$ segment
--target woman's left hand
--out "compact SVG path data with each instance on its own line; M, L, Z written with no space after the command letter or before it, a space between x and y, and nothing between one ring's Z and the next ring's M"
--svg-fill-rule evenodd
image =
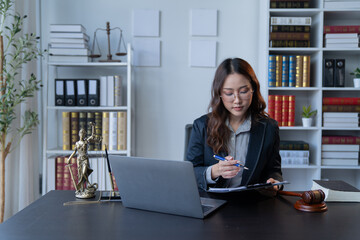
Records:
M272 178L270 178L265 182L270 183L275 183L279 182L279 181ZM273 190L277 191L280 190L280 185L275 185L274 187L273 185Z

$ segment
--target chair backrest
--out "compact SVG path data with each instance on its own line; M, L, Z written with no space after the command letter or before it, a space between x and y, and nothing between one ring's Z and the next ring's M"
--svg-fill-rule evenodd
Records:
M188 145L190 138L191 133L193 125L194 124L187 124L185 127L185 137L184 152L184 159L186 162L187 151Z

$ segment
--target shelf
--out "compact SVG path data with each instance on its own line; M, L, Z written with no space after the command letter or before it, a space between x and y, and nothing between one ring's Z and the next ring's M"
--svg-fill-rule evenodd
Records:
M268 90L274 91L272 90L279 91L318 91L321 89L317 87L268 87Z
M302 55L308 54L311 53L317 52L322 49L317 47L298 48L290 48L282 47L276 48L272 47L268 49L270 50L268 51L273 52L273 51L280 52L298 52Z
M69 111L127 111L129 107L125 106L107 107L103 106L85 107L78 107L60 106L48 106L47 109L50 110Z
M71 150L67 150L55 149L53 150L48 150L47 149L46 154L51 155L57 155L55 154L64 155L69 155L73 153L73 151ZM96 150L98 151L88 151L88 154L90 157L93 156L105 155L105 151L101 150ZM127 150L108 150L108 154L121 154L125 155L127 154Z
M340 52L340 53L344 52L348 55L356 55L360 54L360 48L327 48L326 47L322 48L323 51L329 53L333 52L335 53Z
M279 127L281 131L282 130L296 130L301 131L305 130L310 131L319 130L319 128L317 127L307 127L299 126L289 127L283 126L285 127Z
M348 87L323 87L322 90L325 91L360 91L360 88Z
M49 62L47 63L49 66L66 67L93 67L97 66L102 67L117 67L126 66L128 65L127 62L89 62L85 63L67 62Z
M268 12L277 16L289 16L290 13L291 15L291 16L295 17L310 16L310 17L314 16L320 12L320 9L318 8L270 8Z

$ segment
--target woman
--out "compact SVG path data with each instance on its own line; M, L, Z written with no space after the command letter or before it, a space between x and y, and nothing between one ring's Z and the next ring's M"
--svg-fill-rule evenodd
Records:
M266 105L260 92L260 85L252 68L245 60L238 58L224 60L216 71L212 86L212 97L209 107L210 112L194 121L187 154L187 160L193 163L199 188L205 190L210 186L215 187L235 187L263 182L274 182L282 181L281 160L279 153L279 129L276 121L268 117L264 110ZM214 158L214 154L224 157L227 161L219 161ZM279 188L274 186L275 191Z

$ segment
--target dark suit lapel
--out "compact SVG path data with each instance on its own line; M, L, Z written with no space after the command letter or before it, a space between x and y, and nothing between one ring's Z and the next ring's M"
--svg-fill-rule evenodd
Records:
M250 132L250 136L247 155L246 160L246 166L250 169L248 170L244 170L243 173L241 185L247 185L252 177L258 163L263 145L265 133L266 123L262 122L257 122L255 127L252 125Z

